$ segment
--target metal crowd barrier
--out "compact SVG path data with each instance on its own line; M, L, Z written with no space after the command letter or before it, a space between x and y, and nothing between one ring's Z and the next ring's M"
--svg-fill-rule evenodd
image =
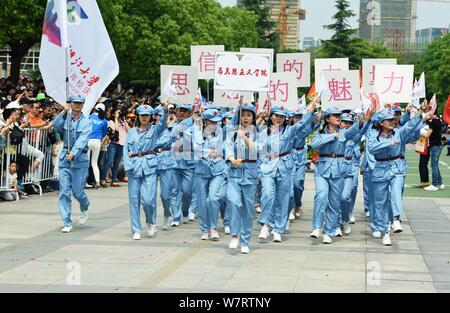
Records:
M10 179L9 166L13 159L17 164L19 177L22 177L21 185L34 184L39 190L40 197L42 194L42 188L40 183L44 181L57 180L57 176L54 169L57 164L53 164L52 159L52 148L53 144L49 141L49 130L24 129L24 137L21 145L12 145L9 136L5 139L6 144L1 153L0 184L0 189L5 190L10 190L8 184Z

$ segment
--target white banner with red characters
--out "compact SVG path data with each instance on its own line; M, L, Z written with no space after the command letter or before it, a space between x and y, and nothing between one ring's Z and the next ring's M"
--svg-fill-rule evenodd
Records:
M393 58L394 59L363 59L362 63L363 83L362 85L366 93L370 93L374 92L375 73L376 65L396 65L397 63L397 59Z
M84 114L88 115L103 92L119 72L119 65L111 42L96 1L84 0L59 1L49 0L47 4L44 20L39 61L39 66L47 92L57 102L63 104L67 101L66 97L75 95L86 98L83 110ZM68 84L65 82L68 75Z
M215 89L214 92L214 104L220 106L233 108L237 108L239 106L241 97L242 97L242 101L245 105L245 103L251 104L254 101L253 96L253 92L234 91L230 91L220 90Z
M315 59L315 89L317 90L321 90L321 73L324 72L347 71L349 70L349 63L348 58L330 58L328 59Z
M247 91L263 91L267 92L269 89L271 73L270 56L269 54L261 54L232 52L216 52L216 61L214 85L214 89L220 90Z
M274 49L262 48L240 48L240 52L246 53L265 54L269 54L270 56L270 66L271 72L274 72L273 67L274 53Z
M259 104L263 104L263 105L269 101L272 107L275 106L279 106L289 110L294 111L299 108L297 92L297 81L295 73L291 72L287 72L283 73L273 73L272 78L270 84L270 88L269 92L265 93L260 93Z
M311 65L310 57L310 53L286 53L284 54L277 54L277 72L294 72L296 75L297 87L310 87L310 63Z
M354 109L361 108L360 82L359 71L357 70L353 70L349 71L339 71L323 72L323 83L326 84L326 88L329 92L322 100L322 108L332 107L336 107L339 109Z
M374 88L375 93L378 95L380 104L409 103L411 100L412 89L413 83L414 65L376 65L375 81Z
M176 98L176 104L193 104L198 90L198 72L197 67L185 66L161 65L161 86L164 85L169 75L170 71L172 71L172 83L175 87L177 97ZM166 95L162 95L161 102L164 103L168 97Z
M191 46L191 66L196 66L198 69L198 78L207 80L214 79L215 57L215 52L221 52L225 51L224 45L208 45L206 46Z

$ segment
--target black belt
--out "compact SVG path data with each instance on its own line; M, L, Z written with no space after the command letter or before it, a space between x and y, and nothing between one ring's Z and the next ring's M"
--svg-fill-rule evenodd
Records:
M320 157L336 158L343 158L346 156L342 154L320 154Z
M304 150L304 146L300 147L295 148L295 150L300 151Z
M142 157L148 155L156 154L158 152L155 150L150 150L150 151L135 153L137 154L130 154L129 157L131 158L138 157Z
M381 159L377 159L375 160L379 162L390 161L400 159L404 160L406 158L402 155L399 155L395 156Z
M351 157L345 157L345 161L346 160L350 161L354 159Z
M241 163L255 163L258 161L256 160L241 160Z
M65 146L64 145L63 149L69 150L69 147ZM82 153L88 153L88 150L82 150Z
M156 153L161 153L166 151L170 151L170 149L166 148L158 148L157 150L156 148Z
M288 152L284 152L280 154L272 154L268 157L266 157L267 159L272 160L278 158L280 158L287 155L291 154L292 151L286 151Z

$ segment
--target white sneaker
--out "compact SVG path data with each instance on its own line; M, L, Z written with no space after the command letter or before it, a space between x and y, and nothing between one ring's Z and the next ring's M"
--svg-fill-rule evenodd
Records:
M335 237L342 237L342 231L340 227L338 227L335 232Z
M381 238L381 232L379 231L375 231L373 232L372 233L372 237L377 239Z
M345 235L349 235L351 232L351 228L349 223L344 223L343 226L344 233Z
M178 221L172 221L171 226L172 227L178 227L180 224L180 222Z
M403 230L401 224L399 220L394 220L392 227L392 231L395 233L401 233Z
M273 242L282 242L281 236L278 232L274 232L273 237Z
M135 240L141 240L141 234L137 232L135 234L134 232L132 239Z
M311 239L312 238L318 239L320 236L320 229L315 229L310 235Z
M353 214L351 214L349 222L351 224L355 224L356 220Z
M195 221L195 213L190 212L189 215L189 221Z
M218 241L220 238L219 234L216 229L213 229L210 231L211 235L211 240L216 241Z
M294 218L296 218L294 214L294 210L291 210L289 214L289 221L292 221L296 219Z
M238 245L238 239L234 237L233 237L230 242L229 245L229 249L237 249Z
M439 189L439 188L433 185L431 185L425 188L424 189L424 190L429 191L438 191Z
M290 227L290 221L287 221L285 229L287 231L289 231Z
M209 238L209 233L205 232L206 233L202 233L201 238L201 240L208 240Z
M154 237L156 235L157 231L157 226L155 225L150 225L147 231L147 232L149 236L150 237Z
M224 233L227 235L231 234L231 230L229 226L225 226L227 227L224 227Z
M82 212L80 214L79 223L78 221L79 225L83 225L87 222L88 218L88 212L86 211Z
M382 242L384 246L390 246L392 245L391 241L390 236L387 232L383 237Z
M445 189L445 185L443 184L442 184L438 186L439 191L440 190L444 190Z
M73 226L71 225L69 226L64 226L61 230L62 233L69 233L73 230Z
M367 211L366 213L366 217L370 217L370 211Z
M261 208L262 207L258 206L256 208L256 213L261 213Z
M169 222L170 218L168 217L164 217L164 221L162 229L164 230L162 231L167 231L169 228Z
M332 241L331 237L326 234L324 234L323 241L322 240L323 244L331 244L332 242Z
M241 253L244 254L248 254L250 250L249 250L248 246L241 246Z
M269 227L266 225L264 225L261 229L260 233L258 238L261 239L266 240L269 236Z

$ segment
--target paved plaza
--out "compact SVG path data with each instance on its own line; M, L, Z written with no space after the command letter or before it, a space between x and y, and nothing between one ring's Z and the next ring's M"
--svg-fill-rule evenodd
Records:
M405 198L406 218L403 224L404 233L392 235L393 247L383 247L381 241L370 238L367 220L362 211L362 198L359 192L356 209L357 221L350 236L339 239L331 245L324 245L309 238L313 199L313 174L307 173L304 212L301 219L294 222L282 243L259 243L257 237L259 227L255 223L250 255L231 255L228 250L229 237L222 234L219 242L199 241L198 221L162 232L160 227L156 238L144 238L137 242L131 240L126 186L97 190L89 189L88 194L92 202L89 223L69 234L60 234L61 221L58 214L56 193L27 199L16 203L0 203L0 292L239 292L450 292L450 199ZM162 209L158 203L158 225L162 224ZM80 215L75 209L74 221Z

